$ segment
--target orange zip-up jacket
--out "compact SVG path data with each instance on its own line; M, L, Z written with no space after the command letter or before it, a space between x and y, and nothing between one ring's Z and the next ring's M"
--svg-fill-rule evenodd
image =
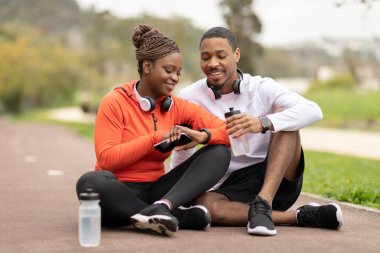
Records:
M171 151L164 154L154 149L153 146L162 140L162 135L163 131L169 132L173 125L187 124L192 126L195 131L205 127L211 131L211 138L208 144L224 144L229 146L228 136L226 132L224 122L201 107L197 105L177 97L172 97L173 104L170 110L166 112L161 112L160 107L163 97L158 99L155 109L150 112L146 112L141 109L134 90L135 80L122 86L125 91L118 87L105 95L100 104L97 114L95 128L95 149L97 161L95 168L97 170L111 170L120 181L139 182L153 182L157 180L165 173L164 162L170 155Z

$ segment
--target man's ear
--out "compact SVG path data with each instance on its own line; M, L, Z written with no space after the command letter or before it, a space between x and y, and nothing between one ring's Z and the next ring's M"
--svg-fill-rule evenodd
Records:
M143 60L142 69L143 73L148 74L150 73L152 66L152 62L150 61L145 60L144 62Z
M236 63L238 63L240 59L240 48L236 48L235 52L234 53Z

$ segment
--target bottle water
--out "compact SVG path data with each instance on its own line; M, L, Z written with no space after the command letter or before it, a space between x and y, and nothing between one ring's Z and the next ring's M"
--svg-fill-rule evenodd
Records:
M249 153L250 149L250 147L248 139L246 134L240 136L237 138L233 138L230 134L229 138L232 151L234 156L238 156L243 155ZM233 115L241 113L240 110L235 110L233 109L235 108L231 107L229 112L225 113L225 117L226 119L229 117L233 116Z
M101 212L99 204L99 194L92 191L92 189L86 189L86 192L80 193L79 198L80 202L79 213L79 241L81 246L86 247L95 247L100 244L101 232Z

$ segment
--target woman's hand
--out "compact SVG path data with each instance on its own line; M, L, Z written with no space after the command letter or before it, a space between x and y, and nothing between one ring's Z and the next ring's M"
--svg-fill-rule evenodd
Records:
M258 117L254 117L248 114L244 113L239 113L241 114L236 114L226 119L226 127L227 133L228 135L232 135L233 138L236 138L246 133L258 133L262 131L262 126L259 118Z
M179 139L181 133L184 133L188 135L192 140L193 141L189 143L184 145L175 147L175 150L180 151L180 150L184 150L195 147L199 144L203 143L207 140L208 136L206 132L201 131L193 130L187 127L176 125L174 126L173 126L170 132L170 141L174 141Z
M161 137L162 135L161 139L162 141L170 138L170 132L164 131L163 130Z

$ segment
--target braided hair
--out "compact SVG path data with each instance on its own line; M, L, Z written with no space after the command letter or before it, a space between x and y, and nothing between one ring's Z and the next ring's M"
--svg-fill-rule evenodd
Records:
M175 42L162 34L156 29L149 25L141 24L134 28L132 35L132 41L136 49L135 52L138 63L137 65L140 76L142 75L142 64L144 60L154 61L155 60L166 56L172 53L180 53L179 48Z

